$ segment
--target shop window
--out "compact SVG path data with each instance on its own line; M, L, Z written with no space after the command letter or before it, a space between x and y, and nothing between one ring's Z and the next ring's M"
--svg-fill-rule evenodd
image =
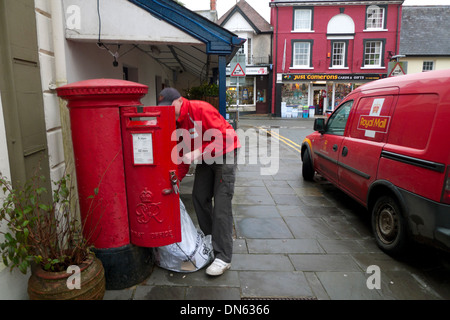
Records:
M313 9L311 8L306 9L302 8L303 9L295 9L294 11L293 24L293 31L312 31L313 29Z
M234 77L227 77L227 102L229 106L236 106L238 94L237 89L237 81L242 81L239 84L239 105L255 105L254 83L255 79L246 77L244 81L242 79L238 79Z
M283 85L282 92L282 102L286 102L286 106L308 106L308 99L309 83L296 83L292 84L288 83Z
M364 43L364 54L363 67L384 67L383 54L384 41L382 40L365 40Z
M376 29L376 30L383 29L386 27L385 21L386 11L386 7L383 6L371 5L367 7L366 12L366 28L367 30Z
M292 68L311 68L312 66L312 40L307 40L309 41L293 41L292 50L293 50L292 55Z
M337 107L352 90L353 88L351 83L336 83L335 88L335 98L334 103L336 104L333 106Z

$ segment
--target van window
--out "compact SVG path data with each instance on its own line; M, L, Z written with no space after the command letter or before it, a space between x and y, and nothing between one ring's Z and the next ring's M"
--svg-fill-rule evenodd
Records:
M418 149L425 149L427 144L436 112L439 98L437 94L414 94L410 95L400 95L393 114L392 123L389 132L388 143Z
M378 142L384 142L386 139L386 133L388 132L391 120L390 114L392 102L394 98L392 95L387 96L376 96L364 97L359 100L357 108L355 111L354 120L350 129L350 136L354 138L363 139Z
M343 136L351 108L353 104L353 100L350 100L341 105L330 117L327 123L326 133L330 134Z

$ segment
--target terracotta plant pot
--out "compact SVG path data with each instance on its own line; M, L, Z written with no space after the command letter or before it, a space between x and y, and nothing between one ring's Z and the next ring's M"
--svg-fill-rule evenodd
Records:
M81 276L80 289L70 289L66 282L74 273L60 272L51 272L45 271L41 268L37 267L33 272L28 282L28 295L31 300L102 300L105 292L105 282L104 269L100 260L92 254L79 267Z

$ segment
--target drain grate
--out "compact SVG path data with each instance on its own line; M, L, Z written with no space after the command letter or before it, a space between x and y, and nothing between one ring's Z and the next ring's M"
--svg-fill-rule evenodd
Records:
M307 297L242 297L241 300L284 300L288 301L293 300L293 301L300 300L319 300L315 297L305 296Z

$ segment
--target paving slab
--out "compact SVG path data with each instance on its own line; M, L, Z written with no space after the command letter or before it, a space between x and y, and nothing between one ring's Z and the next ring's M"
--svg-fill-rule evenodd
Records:
M190 273L180 273L167 270L157 267L155 267L151 275L145 281L144 285L151 286L199 286L206 287L204 286L219 287L239 287L240 285L238 275L236 271L228 271L220 277L211 277L205 274L204 269Z
M302 238L317 239L339 239L339 237L323 220L318 218L298 217L284 217L285 221L295 238L302 239Z
M331 272L342 271L352 272L357 271L362 271L361 267L354 261L350 255L324 254L289 254L289 257L293 264L296 270L301 271L307 271L318 272L329 271Z
M276 254L233 254L233 257L231 270L248 271L294 271L294 268L288 257L286 255Z
M290 230L282 218L242 218L236 217L235 220L236 229L236 233L238 238L243 238L252 239L256 238L265 239L269 238L276 239L283 239L294 238Z
M240 288L234 288L212 287L188 287L186 290L186 300L241 300Z
M281 217L277 208L277 206L273 205L233 205L233 216L236 217L259 218L279 218Z
M333 300L380 300L384 299L377 289L369 289L367 286L367 278L364 272L339 272L333 271L331 272L315 272L318 278L329 296Z
M315 297L303 273L301 272L291 272L245 271L241 271L239 275L241 283L242 296L245 298L294 298Z
M261 254L264 253L281 253L286 254L291 253L306 254L321 253L325 253L324 249L320 245L318 241L314 239L248 239L247 244L249 253Z

